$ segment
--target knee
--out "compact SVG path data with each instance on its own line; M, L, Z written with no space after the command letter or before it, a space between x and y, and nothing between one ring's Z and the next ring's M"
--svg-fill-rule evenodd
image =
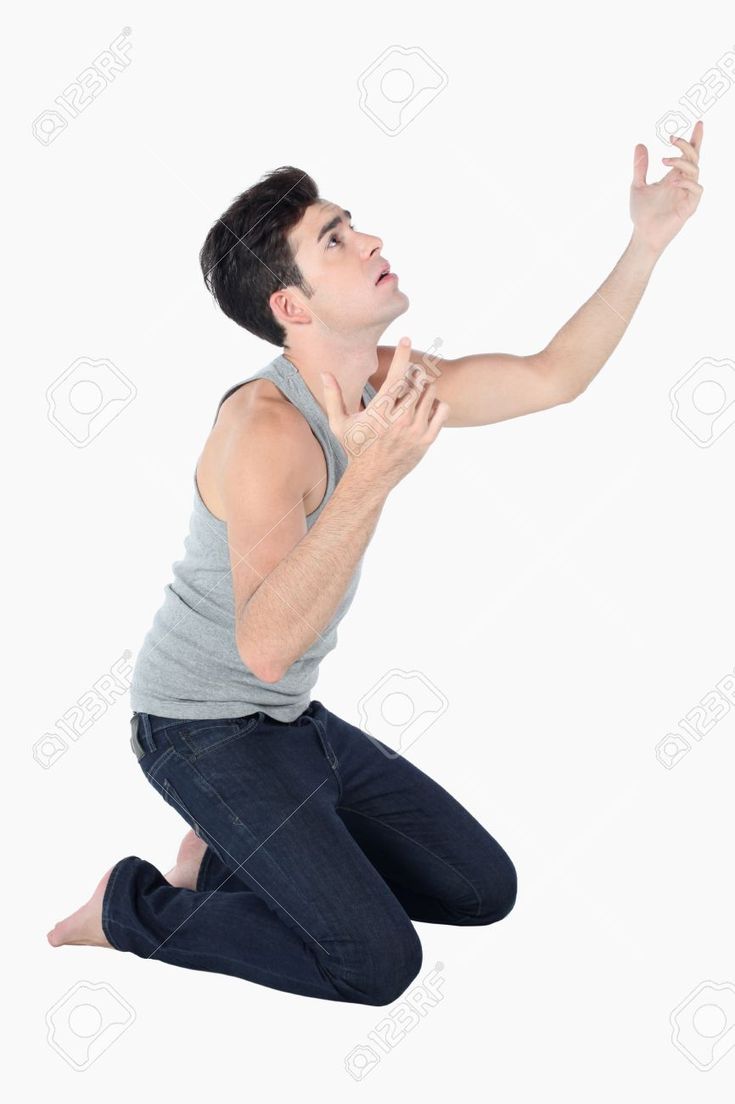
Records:
M468 911L466 923L482 925L495 923L508 915L514 907L517 896L517 872L511 859L504 853L501 861L495 856L488 872L487 878L482 885L476 887L477 895L473 909Z
M365 980L366 1003L377 1006L385 1006L397 1000L406 990L418 975L423 961L423 952L421 942L415 929L411 923L409 929L402 935L399 945L387 951L383 948L371 948L371 967Z
M408 918L407 922L394 932L390 939L378 941L368 936L360 942L360 962L349 968L343 967L333 973L333 981L343 1000L374 1006L389 1005L400 997L419 973L423 960L423 949L418 934Z

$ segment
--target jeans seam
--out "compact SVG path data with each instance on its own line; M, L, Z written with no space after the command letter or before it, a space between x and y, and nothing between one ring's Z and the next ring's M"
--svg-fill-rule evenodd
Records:
M137 937L141 937L151 943L155 944L154 950L145 957L150 958L164 945L166 941L156 943L155 939L151 939L145 932L141 931L140 927L133 927L123 922L114 920L107 921L112 925L134 933ZM122 951L124 949L114 944L115 948Z
M103 898L101 914L101 924L103 932L108 940L116 949L121 950L110 937L109 933L106 929L111 924L117 923L111 915L110 903L120 871L123 860L119 860L114 866L107 884Z
M420 848L443 864L468 885L477 899L477 905L476 916L480 914L482 905L481 896L472 882L460 871L442 857L401 830L377 818L345 805L338 805L337 810L341 809L377 823L382 827L388 829L404 838L414 845Z
M341 779L338 767L338 760L335 752L327 738L325 729L321 722L315 717L308 718L314 723L317 728L322 748L329 764L336 778L338 789L338 804L343 799L343 791Z
M173 747L168 747L161 753L152 766L151 771L141 766L142 771L150 783L154 785L154 789L159 789L154 784L157 781L158 775L164 766L172 756L178 754Z

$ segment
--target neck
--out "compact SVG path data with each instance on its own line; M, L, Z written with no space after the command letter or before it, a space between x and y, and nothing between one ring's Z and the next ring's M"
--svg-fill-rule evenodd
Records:
M329 346L314 350L284 349L282 355L296 368L316 400L326 412L323 387L320 372L330 372L339 383L348 413L355 414L361 409L363 391L368 380L378 369L377 345L372 342L358 346Z

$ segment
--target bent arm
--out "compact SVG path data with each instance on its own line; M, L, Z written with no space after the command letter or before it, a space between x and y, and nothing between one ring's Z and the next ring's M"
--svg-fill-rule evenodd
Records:
M238 617L237 630L238 648L245 664L266 682L278 682L292 664L306 652L329 623L343 598L352 575L372 536L388 492L369 485L349 466L314 524L262 581Z

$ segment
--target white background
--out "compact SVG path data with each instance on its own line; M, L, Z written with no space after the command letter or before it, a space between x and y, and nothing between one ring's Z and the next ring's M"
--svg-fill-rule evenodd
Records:
M728 984L729 1022L703 1009L700 1028L735 1027L732 708L669 770L654 749L735 665L732 499L735 429L702 448L673 420L669 391L702 357L733 361L733 91L723 84L704 111L700 209L662 256L622 343L576 402L493 426L444 430L421 464L391 494L365 559L361 586L313 694L348 721L360 723L358 701L390 670L418 671L448 699L448 708L404 753L466 805L511 854L519 875L518 903L502 923L474 929L420 924L425 973L441 962L442 999L358 1082L345 1070L345 1059L393 1010L315 1000L94 947L49 948L46 930L86 900L110 864L132 853L168 870L185 826L142 778L130 750L127 692L45 770L31 752L124 653L136 654L182 549L192 503L192 473L222 393L278 353L225 318L205 291L196 255L214 218L267 170L290 163L312 174L323 196L352 210L357 227L377 233L412 305L382 337L388 343L408 333L418 349L442 338L442 355L539 351L605 279L631 237L628 203L635 143L649 146L649 182L667 171L657 125L735 44L726 4L615 4L610 11L574 4L399 6L376 1L356 11L335 3L249 7L240 3L32 5L9 38L4 67L11 153L5 165L5 237L7 378L17 396L4 417L13 675L6 689L6 946L18 993L7 1004L24 1031L8 1062L30 1095L113 1102L155 1090L184 1100L317 1095L323 1100L488 1097L512 1102L563 1094L568 1101L635 1099L731 1101L735 1051L704 1073L672 1043L671 1013L703 983ZM45 391L80 356L108 359L135 384L136 396L86 448L75 447L49 418ZM135 1022L80 1076L46 1039L45 1013L81 980L109 985L135 1010ZM359 78L389 46L418 47L447 75L447 86L398 133L389 134L360 105ZM31 124L129 26L129 65L49 144L34 139Z

